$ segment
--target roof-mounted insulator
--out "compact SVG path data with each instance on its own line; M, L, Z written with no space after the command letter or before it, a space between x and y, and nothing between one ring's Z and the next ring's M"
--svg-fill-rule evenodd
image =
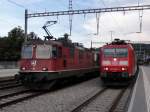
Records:
M115 40L110 44L116 45L120 45L127 44L124 40L117 39L113 39Z

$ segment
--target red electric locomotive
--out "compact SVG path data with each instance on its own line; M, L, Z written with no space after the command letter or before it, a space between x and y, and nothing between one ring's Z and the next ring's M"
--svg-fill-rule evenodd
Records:
M96 60L94 60L94 52L90 49L85 48L77 43L73 43L69 40L67 35L65 35L65 37L53 40L47 40L43 41L39 40L30 41L25 43L22 48L22 57L20 63L20 65L19 78L23 84L29 87L47 88L53 84L49 82L54 82L59 79L75 76L80 76L87 73L99 71L98 70L99 67L96 64Z
M115 39L112 43L105 45L100 49L100 63L101 79L105 82L120 80L123 81L123 79L128 80L135 76L135 73L137 69L136 56L133 48L131 44L125 42L125 41L117 39Z

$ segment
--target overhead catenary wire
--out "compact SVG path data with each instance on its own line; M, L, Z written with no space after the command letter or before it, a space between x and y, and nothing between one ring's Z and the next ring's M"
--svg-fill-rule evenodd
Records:
M119 7L121 4L119 0L116 0L116 2L118 2Z
M0 19L2 21L4 21L2 22L8 24L12 26L17 25L15 24L10 22L5 19L1 18Z
M17 2L14 1L16 0L8 0L6 1L12 4L25 10L26 9L27 9L34 12L34 10L30 9L27 7L26 7L23 5Z
M110 15L115 23L119 28L120 29L121 29L119 24L113 16L111 12L110 11ZM102 0L100 0L102 4L103 4L105 8L108 8L104 1ZM118 33L123 34L121 32Z
M17 6L24 9L28 9L26 7L16 2L11 0L7 0L8 2Z

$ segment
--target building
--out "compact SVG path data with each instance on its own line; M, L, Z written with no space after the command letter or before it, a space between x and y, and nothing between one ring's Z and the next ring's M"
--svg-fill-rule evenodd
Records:
M150 59L150 42L149 44L147 43L136 43L132 44L136 52L137 58L138 60L142 60L145 61L149 59Z

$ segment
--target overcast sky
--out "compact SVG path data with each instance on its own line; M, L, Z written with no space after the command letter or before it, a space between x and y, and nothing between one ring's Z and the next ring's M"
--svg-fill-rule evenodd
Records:
M91 40L95 42L102 42L109 41L111 40L110 31L113 31L113 38L117 38L135 41L150 41L150 10L146 10L148 11L143 11L142 32L143 33L135 33L140 31L139 23L139 11L124 12L106 13L101 13L100 16L99 31L99 35L93 35L97 32L96 23L96 15L94 14L80 15L74 15L73 18L73 24L72 35L70 38L74 41L84 43L84 45L88 47L90 46L90 42ZM24 11L26 7L29 11L29 13L36 12L55 11L68 10L68 1L70 0L0 0L0 36L7 36L8 31L17 26L22 26L20 27L24 28ZM56 17L34 18L29 19L28 30L28 32L32 31L36 33L39 37L43 38L44 35L46 35L42 27L46 21L52 20L56 20L59 22L58 23L50 27L49 28L50 32L56 37L60 37L61 36L65 33L69 33L69 25L68 16L59 16L58 18ZM99 8L119 6L126 6L137 5L138 1L142 5L146 4L148 5L150 4L150 0L73 0L73 9ZM95 44L94 46L100 46Z

